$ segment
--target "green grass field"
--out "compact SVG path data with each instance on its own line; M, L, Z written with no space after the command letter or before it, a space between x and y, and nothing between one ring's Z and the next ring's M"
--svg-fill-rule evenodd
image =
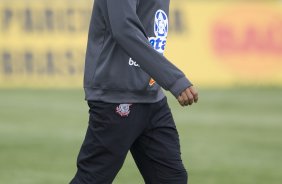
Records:
M181 108L169 94L169 99L180 134L182 149L182 156L189 173L189 184L282 184L282 89L272 88L236 88L221 90L204 89L200 90L200 100L197 105L186 108ZM67 184L74 174L76 169L75 161L87 126L88 113L82 90L6 90L0 89L0 184ZM142 179L129 153L128 157L114 184L143 184Z

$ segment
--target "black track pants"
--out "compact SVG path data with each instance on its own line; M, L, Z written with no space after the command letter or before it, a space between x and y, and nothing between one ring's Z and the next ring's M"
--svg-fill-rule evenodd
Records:
M143 177L146 184L187 184L187 173L183 165L180 154L179 136L170 110L168 106L166 98L159 102L148 104L117 104L98 102L88 102L90 115L88 128L85 139L82 146L78 157L77 164L78 170L71 184L111 184L123 164L129 149ZM133 180L131 184L135 184Z

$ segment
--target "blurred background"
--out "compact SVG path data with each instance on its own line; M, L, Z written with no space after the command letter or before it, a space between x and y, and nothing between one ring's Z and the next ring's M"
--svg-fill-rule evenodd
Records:
M182 148L182 156L189 173L190 184L282 184L282 0L254 0L250 1L230 0L221 1L209 0L172 0L170 10L170 31L165 55L175 64L183 70L199 90L200 100L198 104L187 108L180 107L172 96L168 94L169 101L179 130ZM82 85L83 68L89 23L93 2L92 0L0 0L0 184L57 184L68 183L76 172L76 158L87 127L88 115ZM128 157L114 184L140 184L144 183L129 153Z

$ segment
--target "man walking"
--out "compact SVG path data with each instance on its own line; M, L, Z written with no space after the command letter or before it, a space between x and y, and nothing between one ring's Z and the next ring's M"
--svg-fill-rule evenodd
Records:
M169 9L169 0L95 0L90 26L86 59L84 81L85 96L89 106L89 126L77 160L77 172L71 184L111 184L122 166L129 149L146 184L187 184L187 173L183 165L181 158L178 133L172 115L161 87L171 92L178 100L182 106L191 105L198 100L198 94L184 74L163 56L169 25L168 17Z

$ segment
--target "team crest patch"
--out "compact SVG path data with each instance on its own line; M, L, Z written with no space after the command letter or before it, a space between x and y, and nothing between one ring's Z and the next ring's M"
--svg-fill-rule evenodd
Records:
M168 31L168 17L164 11L162 10L158 10L155 15L155 16L154 30L156 37L167 37Z
M120 104L120 105L116 107L116 112L122 117L128 116L130 113L130 106L133 104Z

